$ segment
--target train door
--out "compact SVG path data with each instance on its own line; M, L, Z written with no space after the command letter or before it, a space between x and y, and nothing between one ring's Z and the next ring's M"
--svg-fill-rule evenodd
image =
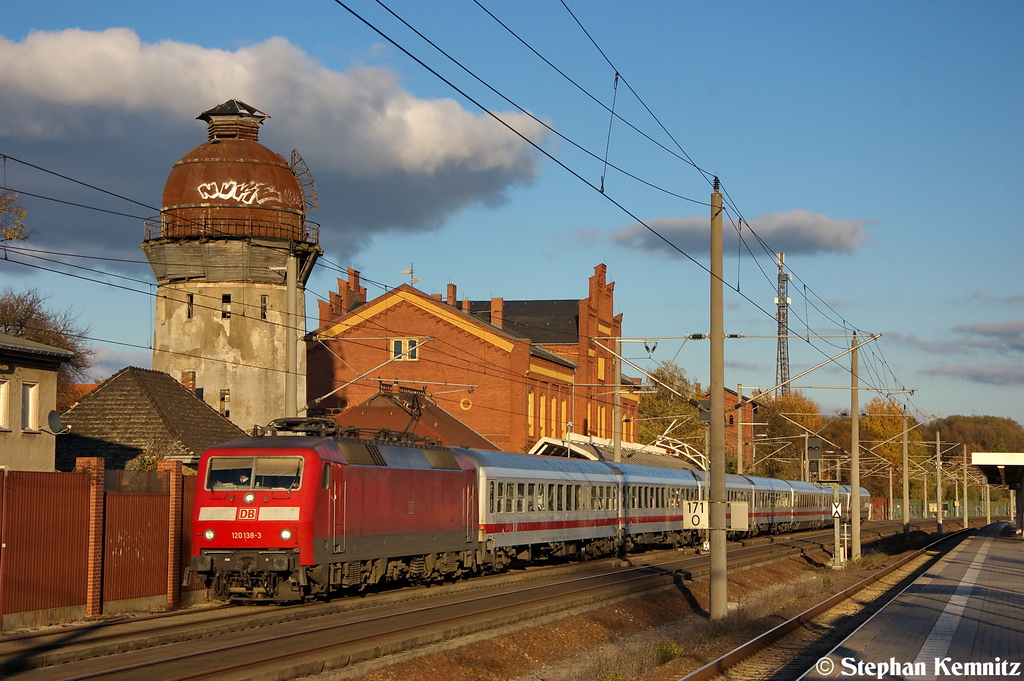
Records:
M474 541L476 532L476 504L477 500L476 491L476 476L475 471L465 471L464 476L463 513L465 532L465 539L466 543Z
M344 552L346 548L346 532L345 523L347 499L347 482L342 475L344 468L324 462L324 485L328 490L329 497L328 502L331 521L331 535L334 554Z

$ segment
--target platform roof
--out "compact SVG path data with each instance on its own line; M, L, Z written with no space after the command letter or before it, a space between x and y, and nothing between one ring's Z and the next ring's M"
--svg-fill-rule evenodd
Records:
M985 474L989 484L1002 485L1015 485L1018 490L1024 480L1024 453L988 452L971 452L971 462Z

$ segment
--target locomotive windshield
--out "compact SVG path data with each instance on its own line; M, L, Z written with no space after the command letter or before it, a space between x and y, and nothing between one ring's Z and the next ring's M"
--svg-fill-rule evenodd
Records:
M251 489L268 490L291 490L298 489L301 481L302 459L298 457L212 457L209 461L206 484L206 488L214 491L223 490L247 490Z

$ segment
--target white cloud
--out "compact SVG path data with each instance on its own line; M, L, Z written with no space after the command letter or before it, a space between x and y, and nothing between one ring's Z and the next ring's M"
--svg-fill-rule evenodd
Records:
M230 51L171 41L146 44L129 28L113 28L97 32L72 29L56 32L33 32L20 43L0 38L0 141L33 163L60 146L61 173L82 177L115 177L151 195L137 199L156 204L171 164L207 137L203 125L194 120L199 113L229 99L239 99L272 115L261 131L261 142L286 157L292 148L300 149L317 183L322 209L309 216L326 227L321 236L331 245L351 250L376 233L392 229L431 230L472 203L501 204L509 187L532 181L539 171L539 157L532 147L487 114L467 111L453 99L422 100L402 88L393 70L360 66L337 72L308 57L300 48L280 37ZM503 112L496 115L530 139L540 141L544 128L519 112ZM104 186L123 194L124 186Z
M104 345L97 345L94 350L90 374L97 379L106 379L126 367L131 366L143 368L151 368L152 353L145 351L134 351L114 350Z
M1016 353L1024 352L1024 320L1015 320L1006 322L988 323L977 323L954 326L954 331L969 336L979 336L979 339L968 341L982 347L987 347L1001 352Z
M971 382L991 385L1006 386L1024 385L1024 366L1016 365L983 365L979 366L961 365L950 365L942 364L928 372L932 375L957 377Z
M766 242L771 249L789 254L852 253L862 248L871 238L862 228L874 220L841 220L803 210L793 210L781 213L775 213L750 221L750 228ZM637 222L617 229L610 237L611 241L625 247L647 252L660 257L683 257L664 241L691 255L709 252L709 217L688 217L684 218L655 218L645 222L650 229ZM735 252L738 237L735 229L726 225L723 230L725 253ZM752 238L745 226L744 239ZM652 230L663 236L664 240L653 234Z

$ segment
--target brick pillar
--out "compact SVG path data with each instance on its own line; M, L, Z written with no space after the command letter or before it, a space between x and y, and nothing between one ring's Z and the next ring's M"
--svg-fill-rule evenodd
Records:
M78 457L76 461L76 472L83 472L88 474L90 481L88 550L87 573L86 618L97 617L102 614L103 596L103 574L105 511L105 460L99 457Z
M179 572L181 560L182 513L183 495L182 464L177 461L158 461L157 470L168 474L169 492L169 523L167 577L167 605L172 608L177 607L180 602L180 577Z
M503 328L503 298L492 298L490 308L490 324L499 328Z

